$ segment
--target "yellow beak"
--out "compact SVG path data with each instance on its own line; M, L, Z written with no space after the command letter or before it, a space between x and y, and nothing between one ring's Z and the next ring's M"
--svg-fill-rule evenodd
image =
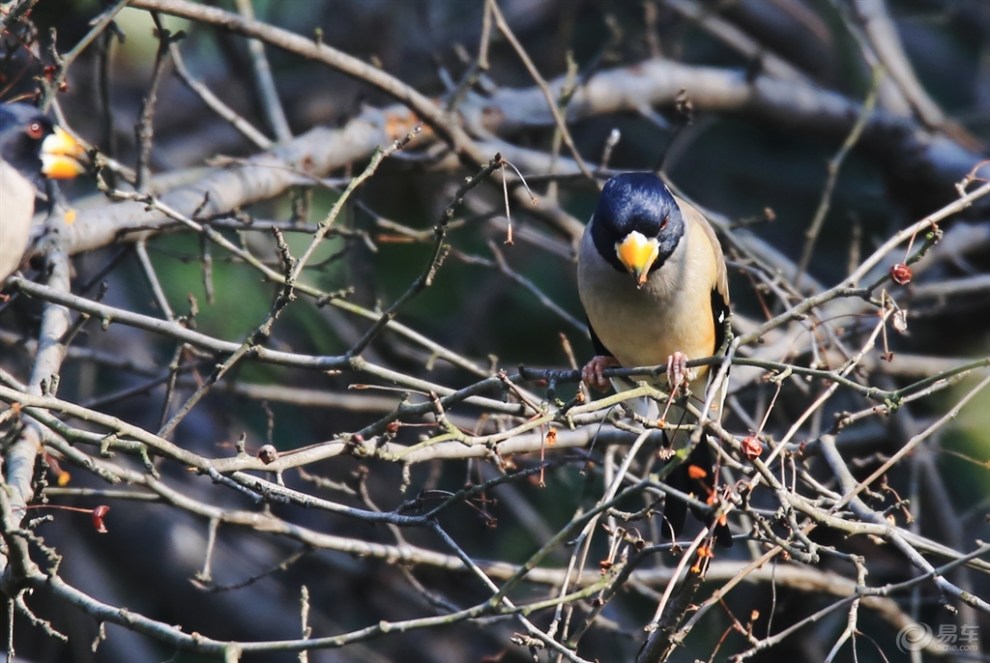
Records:
M659 241L655 238L647 238L641 233L637 231L632 231L620 242L616 244L616 252L619 259L629 272L636 277L637 287L642 287L646 280L650 269L659 255Z
M42 172L46 177L53 179L69 179L81 174L86 170L85 163L88 159L85 146L60 127L55 126L52 134L43 140L41 148Z

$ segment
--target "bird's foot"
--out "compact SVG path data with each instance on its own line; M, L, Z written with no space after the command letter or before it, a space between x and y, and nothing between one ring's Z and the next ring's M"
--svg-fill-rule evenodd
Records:
M603 371L609 368L620 366L618 362L613 356L597 355L590 360L582 369L582 380L587 386L602 391L607 390L610 384L608 379L603 375Z
M683 353L678 351L670 355L667 362L667 376L669 385L674 392L682 388L687 387L694 376L694 372L687 367L688 357Z

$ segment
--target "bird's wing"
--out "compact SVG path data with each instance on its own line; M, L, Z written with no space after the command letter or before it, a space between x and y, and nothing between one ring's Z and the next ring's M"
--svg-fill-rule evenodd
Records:
M729 314L730 304L730 298L727 269L721 245L712 226L701 212L687 201L675 197L681 210L686 222L699 226L703 231L711 246L715 259L716 271L712 293L712 307L713 319L716 325L716 351L723 345L725 338L724 324L720 322L725 320Z

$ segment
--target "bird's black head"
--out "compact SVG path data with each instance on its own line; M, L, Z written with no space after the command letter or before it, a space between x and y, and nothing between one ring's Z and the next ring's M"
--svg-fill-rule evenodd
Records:
M0 104L0 158L15 168L41 190L44 177L56 179L73 177L86 170L82 162L86 157L85 148L67 133L57 126L43 113L33 106L23 103Z
M0 106L0 157L38 186L42 183L42 172L41 147L43 140L53 132L53 123L36 108L27 104L15 103Z
M683 216L673 196L660 179L651 173L637 173L615 175L605 183L593 216L591 231L595 246L601 256L619 271L633 273L641 286L651 270L659 268L674 251L684 232Z

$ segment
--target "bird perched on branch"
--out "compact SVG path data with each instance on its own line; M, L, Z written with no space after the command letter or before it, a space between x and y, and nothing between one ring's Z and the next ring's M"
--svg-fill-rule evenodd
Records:
M85 171L85 147L35 107L24 103L0 104L0 283L19 266L28 243L36 196L44 191L44 178L65 179L74 177Z
M729 310L729 296L726 267L721 247L709 223L697 209L673 195L658 177L651 173L623 173L606 181L594 213L585 230L578 253L578 285L596 354L581 371L584 382L603 391L610 382L602 376L605 368L667 365L667 378L673 392L688 387L692 395L703 397L707 380L707 366L688 371L686 361L713 355L724 341ZM704 500L713 493L714 471L709 447L703 438L683 464L675 468L667 478L668 485ZM684 525L686 504L668 494L663 515L675 535ZM664 430L667 449L682 447L690 437L685 431ZM675 424L690 423L685 410L670 405L664 421ZM714 523L713 531L719 544L731 546L731 536L725 522ZM632 388L629 382L611 380L617 390Z

